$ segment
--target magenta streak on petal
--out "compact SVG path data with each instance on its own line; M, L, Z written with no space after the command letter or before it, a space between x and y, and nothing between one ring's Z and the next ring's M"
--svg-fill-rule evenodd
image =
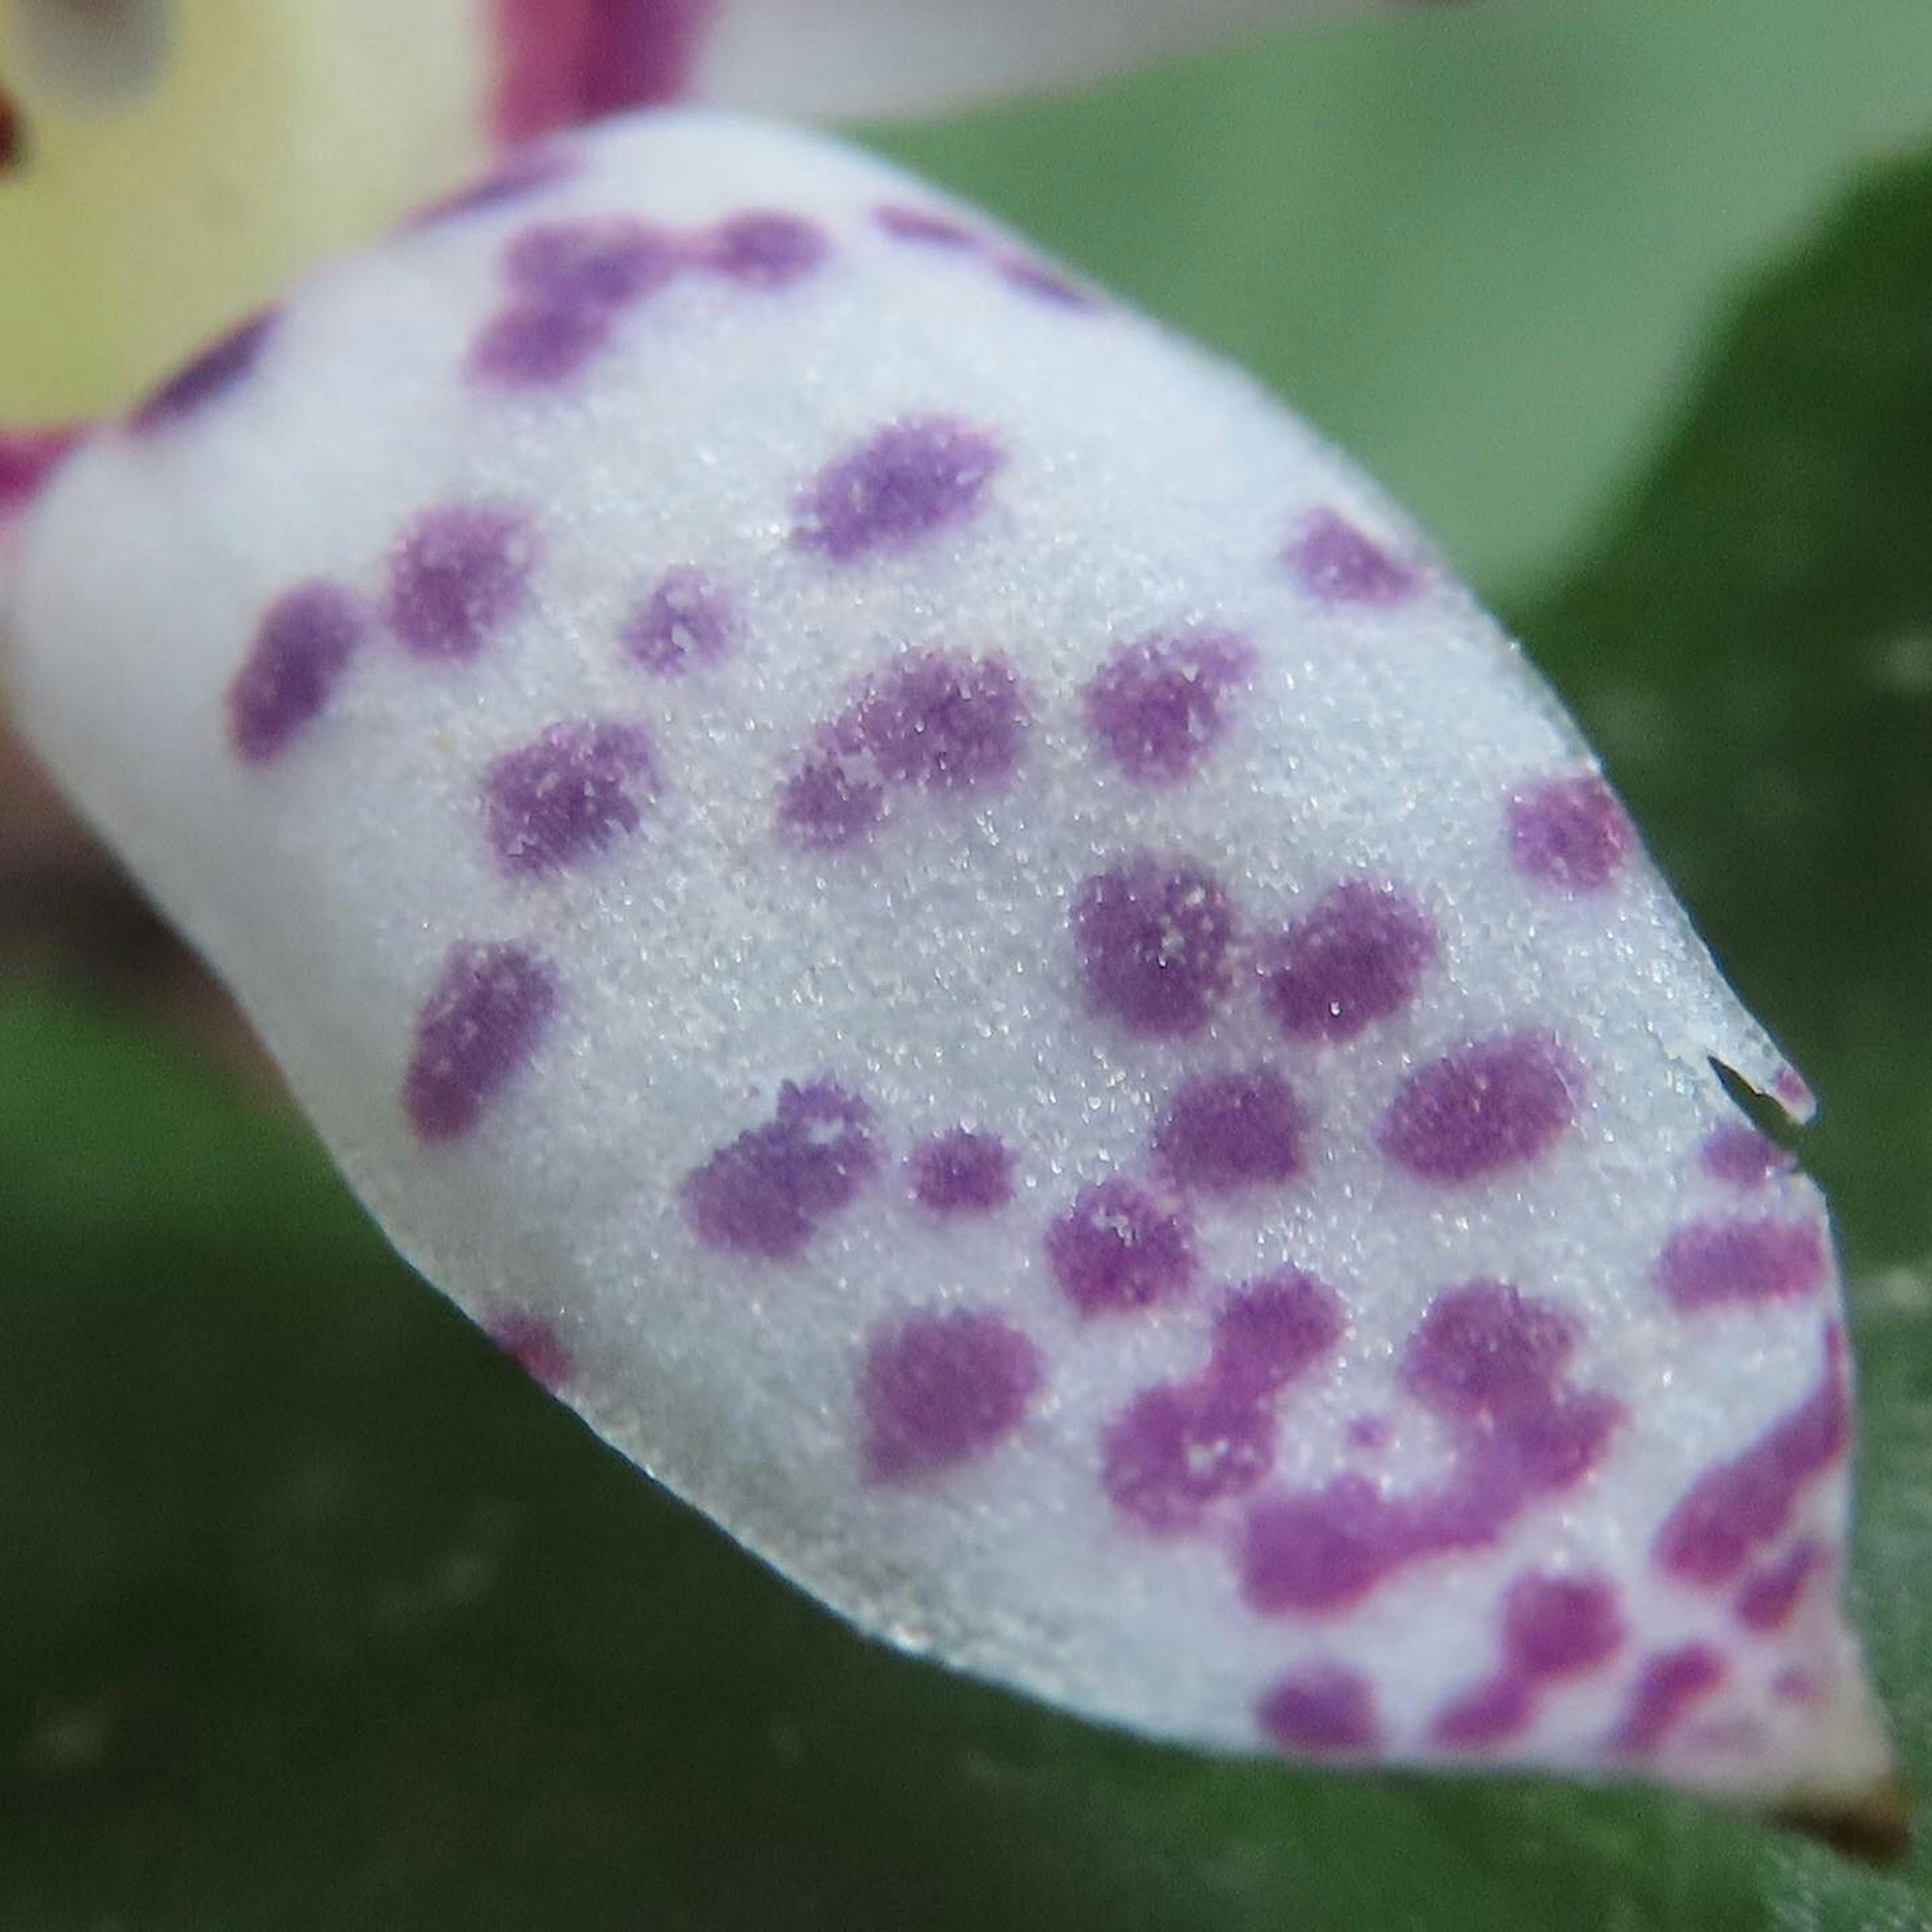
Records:
M1256 1713L1262 1730L1272 1742L1283 1750L1318 1754L1364 1751L1377 1743L1378 1731L1372 1690L1359 1673L1337 1665L1312 1665L1294 1670L1278 1678L1262 1697Z
M1834 1327L1827 1333L1824 1377L1812 1394L1735 1459L1712 1467L1696 1480L1664 1523L1652 1549L1659 1566L1687 1582L1708 1586L1728 1583L1740 1574L1756 1550L1778 1536L1788 1524L1802 1490L1842 1456L1849 1434L1848 1396L1843 1369L1843 1338Z
M1722 1656L1708 1645L1692 1643L1669 1652L1654 1653L1643 1660L1622 1718L1609 1742L1612 1750L1639 1755L1658 1748L1694 1704L1715 1689L1724 1678L1726 1666Z
M1783 1556L1759 1568L1746 1576L1733 1604L1736 1616L1748 1627L1762 1632L1782 1628L1792 1616L1813 1575L1830 1566L1830 1555L1822 1543L1807 1538L1796 1543Z
M802 1086L784 1082L772 1120L743 1132L687 1176L681 1191L685 1213L700 1241L713 1249L770 1260L788 1260L800 1252L823 1222L850 1204L878 1166L878 1154L868 1131L872 1112L862 1100L828 1082Z
M134 412L130 422L136 431L149 434L172 426L202 411L238 386L250 374L278 323L278 311L269 308L248 318L205 348L148 395Z
M866 1424L866 1474L875 1482L907 1482L984 1456L1018 1426L1044 1378L1038 1351L1028 1337L996 1315L976 1310L956 1310L912 1316L877 1333L870 1342L859 1378L859 1399Z
M1655 1265L1654 1280L1673 1306L1686 1312L1721 1305L1786 1301L1807 1295L1823 1284L1828 1264L1822 1232L1816 1222L1763 1220L1700 1220L1680 1228L1670 1238Z
M76 424L52 428L0 432L0 521L16 513L25 506L62 458L86 433L85 426Z
M230 741L241 758L250 764L264 764L276 754L322 711L336 689L363 640L368 620L358 601L343 587L324 580L300 585L280 596L264 614L245 660L230 686L226 701Z
M417 1021L415 1051L403 1085L404 1107L419 1138L427 1142L458 1138L475 1126L488 1104L534 1054L557 1004L557 978L547 962L514 944L460 944L452 949Z
M1407 1345L1400 1375L1410 1394L1450 1430L1456 1458L1448 1476L1433 1488L1392 1497L1361 1476L1343 1474L1320 1490L1284 1492L1260 1498L1250 1511L1236 1548L1244 1594L1263 1614L1333 1612L1349 1606L1409 1562L1493 1544L1515 1517L1539 1498L1572 1488L1593 1469L1624 1411L1611 1397L1571 1388L1562 1375L1575 1342L1574 1327L1565 1315L1500 1282L1477 1281L1439 1294Z
M975 250L980 246L980 237L967 225L949 215L905 204L884 203L874 208L874 219L882 230L893 238L947 249Z
M712 0L491 0L497 63L490 119L497 140L507 143L632 106L652 104L674 99L684 92L700 41L714 11Z

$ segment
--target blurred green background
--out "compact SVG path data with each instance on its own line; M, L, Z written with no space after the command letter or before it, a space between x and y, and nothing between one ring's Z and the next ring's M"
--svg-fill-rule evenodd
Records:
M82 988L20 976L0 982L0 1932L277 1928L1908 1928L1932 1927L1932 1855L1878 1872L1755 1822L1658 1795L1502 1781L1340 1778L1206 1761L1106 1736L862 1643L634 1475L390 1258L302 1133L159 1028ZM1406 499L1557 680L1738 982L1820 1090L1826 1114L1802 1145L1838 1205L1862 1374L1862 1525L1852 1596L1914 1777L1932 1772L1932 8L1918 0L1544 0L1352 20L1094 92L872 138L1263 374Z

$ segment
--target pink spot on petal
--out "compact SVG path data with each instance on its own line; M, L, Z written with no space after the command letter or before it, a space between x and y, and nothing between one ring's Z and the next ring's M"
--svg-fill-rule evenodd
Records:
M1091 311L1101 305L1094 294L1060 272L1031 257L1012 254L998 259L994 265L998 273L1006 284L1022 293L1046 304L1075 312Z
M1529 1573L1516 1577L1504 1597L1504 1647L1507 1669L1526 1681L1542 1681L1574 1676L1599 1667L1617 1654L1626 1636L1613 1585L1600 1576L1555 1576Z
M1793 1615L1812 1576L1829 1568L1832 1558L1823 1544L1813 1538L1798 1540L1781 1556L1754 1570L1745 1579L1735 1600L1734 1608L1739 1621L1754 1630L1768 1632L1783 1628Z
M1160 1168L1177 1184L1214 1194L1248 1186L1282 1184L1301 1172L1306 1117L1286 1080L1270 1070L1262 1068L1248 1072L1200 1076L1183 1084L1154 1132L1154 1150Z
M1007 459L990 435L952 418L937 416L910 418L889 425L831 462L815 477L800 498L794 544L843 564L907 550L940 529L968 520L980 509L988 485Z
M68 452L78 443L86 432L82 425L20 431L0 431L0 520L17 513L38 491Z
M1142 1528L1158 1534L1172 1534L1193 1526L1208 1504L1251 1489L1268 1474L1274 1455L1275 1426L1270 1414L1249 1395L1210 1378L1199 1382L1159 1386L1142 1390L1109 1425L1104 1439L1103 1484L1114 1509Z
M1155 1037L1190 1034L1204 1028L1232 985L1234 916L1226 892L1211 875L1194 866L1139 857L1085 882L1076 900L1071 919L1082 986L1091 1008L1138 1036Z
M860 1372L858 1394L866 1425L865 1460L867 1474L873 1481L907 1482L986 1455L1021 1424L1043 1379L1038 1352L1028 1337L998 1316L978 1310L952 1310L908 1317L874 1334Z
M876 224L885 233L896 239L949 249L972 250L980 246L979 238L970 227L952 217L932 210L904 204L887 203L878 206L872 212Z
M286 592L269 607L257 628L248 656L229 688L226 703L230 740L238 754L247 762L261 764L275 756L324 710L361 646L366 631L366 615L357 599L337 584L316 580Z
M743 1132L686 1177L681 1192L685 1212L700 1242L715 1249L763 1259L787 1260L797 1255L824 1221L850 1204L877 1167L878 1154L869 1134L870 1110L862 1100L828 1082L802 1086L784 1083L772 1120Z
M534 542L522 517L497 505L472 504L444 506L422 513L405 530L390 559L388 608L390 621L405 646L419 657L456 662L474 657L494 632L515 615L525 601L534 558Z
M486 1323L485 1333L497 1347L544 1389L555 1394L570 1379L573 1366L569 1352L554 1327L542 1317L526 1311L511 1311Z
M1795 1165L1792 1157L1774 1142L1748 1126L1734 1123L1714 1130L1703 1143L1700 1155L1700 1166L1710 1177L1742 1190L1754 1190L1779 1174L1790 1172Z
M678 566L667 572L623 628L620 642L628 656L644 668L661 675L680 675L697 665L714 664L725 656L738 635L740 624L732 600L695 566Z
M800 217L778 212L758 210L735 214L718 224L699 240L695 257L699 267L749 288L774 291L789 286L815 271L831 254L831 243L821 229Z
M1673 1306L1686 1312L1727 1304L1759 1304L1790 1300L1811 1293L1823 1282L1828 1266L1823 1233L1816 1222L1766 1220L1705 1220L1691 1222L1673 1232L1656 1262L1654 1279Z
M1379 1736L1372 1694L1366 1679L1356 1672L1335 1664L1314 1664L1292 1670L1277 1678L1263 1696L1256 1712L1262 1730L1271 1742L1284 1750L1322 1754L1365 1752L1374 1748Z
M1614 883L1634 842L1634 832L1621 806L1603 779L1594 772L1582 772L1541 781L1516 794L1507 802L1508 838L1510 858L1517 872L1542 884L1574 893L1601 892Z
M473 1128L488 1104L532 1058L552 1018L558 999L556 975L546 962L518 945L464 943L452 947L417 1019L414 1052L403 1084L403 1106L419 1138L428 1143L460 1137Z
M1418 1178L1445 1184L1472 1180L1533 1162L1547 1152L1570 1124L1582 1084L1582 1069L1569 1051L1546 1034L1523 1032L1499 1036L1462 1049L1411 1074L1398 1091L1378 1132L1378 1145L1390 1160Z
M1134 1311L1176 1299L1192 1286L1196 1261L1191 1228L1182 1213L1162 1208L1148 1192L1118 1177L1082 1190L1071 1208L1051 1226L1044 1240L1048 1264L1056 1281L1078 1312L1087 1316Z
M1282 1033L1292 1038L1343 1040L1354 1038L1370 1024L1397 1012L1414 998L1438 948L1430 920L1396 889L1356 880L1336 887L1264 952L1260 965L1267 1003Z
M908 1161L915 1196L920 1204L937 1215L991 1213L1006 1205L1012 1198L1014 1157L995 1136L962 1129L927 1140L915 1148Z
M1430 1736L1433 1742L1450 1749L1480 1749L1520 1736L1528 1727L1534 1714L1534 1699L1528 1684L1508 1674L1485 1681L1457 1695L1439 1709L1430 1723Z
M1229 724L1232 694L1254 669L1254 652L1245 640L1230 633L1191 631L1142 640L1115 654L1084 689L1083 700L1088 724L1101 751L1131 778L1146 783L1172 784L1190 776L1225 736Z
M1283 555L1304 590L1321 602L1381 608L1399 604L1413 596L1421 584L1419 572L1393 556L1340 514L1324 508L1310 514Z
M1670 1651L1652 1653L1643 1660L1618 1725L1610 1740L1610 1748L1624 1754L1642 1754L1657 1749L1694 1704L1718 1688L1726 1672L1723 1656L1707 1644L1692 1643Z

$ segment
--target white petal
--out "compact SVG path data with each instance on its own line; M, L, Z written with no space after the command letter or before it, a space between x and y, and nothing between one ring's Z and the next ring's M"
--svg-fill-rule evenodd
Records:
M53 768L241 995L347 1174L402 1249L625 1450L864 1628L1081 1712L1203 1746L1649 1774L1743 1796L1856 1802L1888 1762L1839 1601L1849 1502L1841 1314L1822 1201L1736 1115L1710 1062L1800 1105L1802 1087L1724 985L1547 690L1374 487L1239 374L1055 277L1004 234L866 157L784 129L688 112L611 123L502 198L445 214L331 272L62 468L27 520L10 664L21 717Z

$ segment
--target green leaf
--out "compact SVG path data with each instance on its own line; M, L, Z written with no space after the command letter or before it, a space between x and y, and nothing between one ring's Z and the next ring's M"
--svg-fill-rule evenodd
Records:
M1107 1736L862 1643L650 1487L530 1388L388 1255L302 1138L232 1102L154 1043L64 999L14 991L0 1010L0 1924L70 1928L654 1927L1186 1932L1466 1928L1872 1928L1932 1923L1932 1860L1875 1873L1757 1822L1660 1795L1496 1781L1335 1777L1206 1760ZM1812 248L1766 282L1718 345L1682 434L1598 554L1525 622L1733 970L1822 1091L1826 1120L1805 1144L1834 1190L1858 1268L1866 1516L1855 1588L1911 1769L1932 1775L1932 1292L1919 1273L1932 1226L1925 1150L1932 1052L1932 162L1875 181Z

